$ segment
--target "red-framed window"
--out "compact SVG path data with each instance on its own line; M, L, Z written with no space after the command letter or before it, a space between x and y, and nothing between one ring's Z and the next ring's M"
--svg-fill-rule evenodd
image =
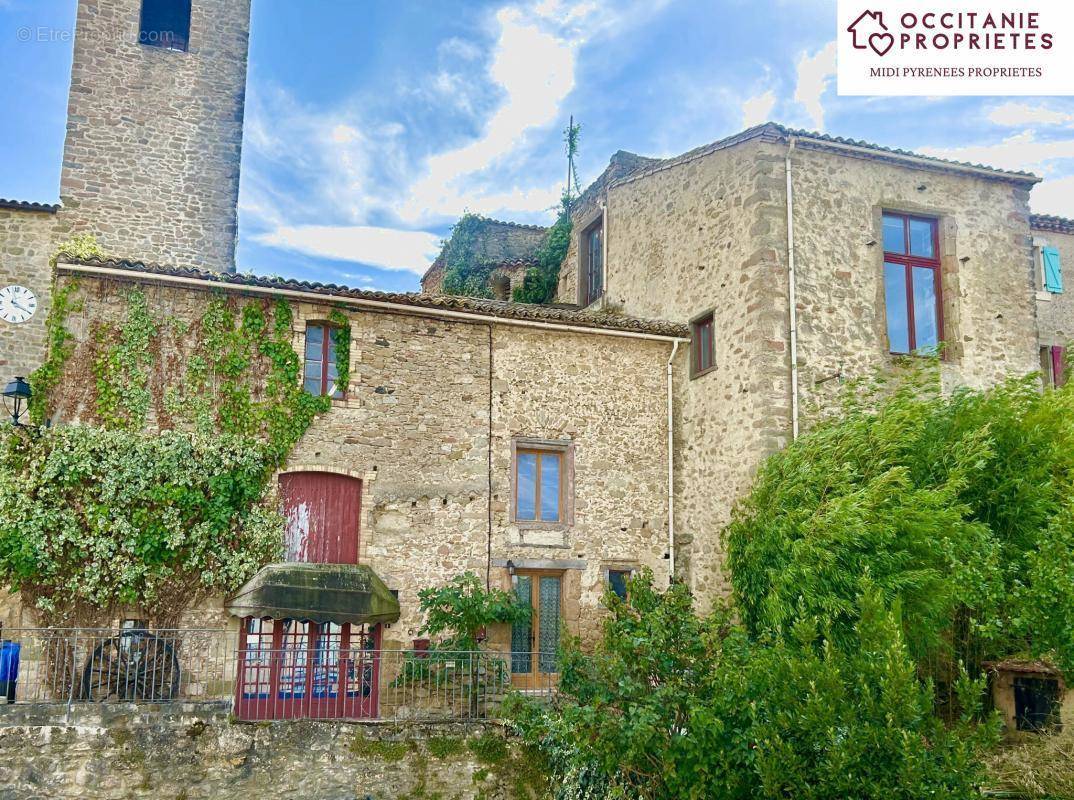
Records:
M1044 372L1046 385L1056 388L1063 386L1066 382L1067 377L1065 373L1066 369L1065 347L1056 345L1041 348L1042 368Z
M316 396L329 395L335 399L343 399L344 393L336 384L338 377L338 370L336 360L336 345L337 329L329 325L312 323L307 325L305 338L304 383L305 391Z
M898 354L921 353L937 353L943 337L941 274L938 221L932 218L889 212L883 213L884 279L889 352Z
M380 625L372 627L283 619L246 617L241 627L235 705L236 717L246 720L310 718L370 718L378 715Z
M696 377L707 372L715 367L714 344L714 321L713 314L711 311L691 321L691 377Z

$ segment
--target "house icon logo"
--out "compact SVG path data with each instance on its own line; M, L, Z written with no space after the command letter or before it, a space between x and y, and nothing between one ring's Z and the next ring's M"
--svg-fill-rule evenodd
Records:
M883 19L883 12L866 10L857 17L847 28L852 37L852 44L855 49L871 49L878 55L882 57L890 51L894 44L894 36L890 33Z

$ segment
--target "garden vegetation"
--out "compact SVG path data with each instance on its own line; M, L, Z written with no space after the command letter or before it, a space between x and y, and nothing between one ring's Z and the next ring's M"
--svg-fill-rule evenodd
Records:
M646 574L631 582L627 602L608 594L609 613L596 654L583 654L576 641L564 645L560 701L550 708L515 698L511 713L518 731L548 754L562 798L980 798L983 786L1027 790L1028 783L1055 791L1063 766L1039 763L1021 771L1021 784L1010 781L1011 764L1060 747L998 751L999 721L988 709L984 663L1007 657L1033 657L1070 670L1074 648L1074 388L1040 392L1039 377L1012 380L986 391L964 389L945 396L934 364L889 381L877 380L847 386L840 411L821 421L792 445L768 459L724 534L735 596L710 615L698 616L687 588L679 583L659 592Z

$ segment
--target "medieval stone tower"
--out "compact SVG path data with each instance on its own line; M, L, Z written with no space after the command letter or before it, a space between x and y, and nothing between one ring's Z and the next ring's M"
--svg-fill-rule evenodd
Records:
M30 373L45 358L45 317L50 305L50 255L74 234L93 233L107 256L227 271L234 270L239 179L251 0L78 0L66 133L58 205L24 202L35 198L0 200L0 287L21 286L35 294L36 310L28 319L0 319L0 381Z
M250 8L250 0L79 0L60 195L64 207L79 217L77 228L93 231L108 254L221 270L233 269Z

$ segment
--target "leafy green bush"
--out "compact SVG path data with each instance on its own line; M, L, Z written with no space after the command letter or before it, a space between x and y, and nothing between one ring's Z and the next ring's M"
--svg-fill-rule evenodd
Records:
M557 293L560 268L569 248L572 225L569 210L569 197L564 196L562 207L559 215L535 253L538 265L528 269L521 286L516 287L513 292L513 301L523 303L546 304L554 301Z
M260 503L266 475L274 463L269 448L226 435L204 436L173 431L154 433L72 426L46 429L14 428L0 429L0 579L34 605L50 624L96 624L110 619L114 610L123 605L139 605L158 625L174 624L180 610L207 596L235 589L261 566L279 556L284 522L278 512Z
M973 724L970 714L949 730L932 714L932 690L918 680L902 637L897 611L887 611L876 592L864 594L858 602L854 645L843 649L819 634L815 624L801 619L786 636L753 642L725 609L704 620L694 614L689 592L679 583L663 593L655 592L648 575L631 582L628 603L613 601L601 644L593 656L568 646L563 660L559 703L550 707L516 697L508 707L518 732L547 752L562 798L795 798L979 798L981 754L996 736L996 723ZM963 678L958 685L966 707L976 712L981 685Z
M439 645L443 650L473 651L478 649L478 636L490 624L521 622L527 620L531 613L529 608L520 604L514 593L498 589L486 589L477 576L470 571L454 578L445 585L423 589L418 593L420 609L426 620L420 634L440 638Z
M964 390L942 395L936 370L924 370L892 385L856 386L847 395L842 413L825 421L767 461L727 532L728 560L736 600L751 636L787 630L799 619L817 619L839 645L853 640L858 614L855 603L866 582L878 590L887 604L900 603L904 633L913 658L941 676L962 661L975 672L982 660L1020 653L1052 658L1062 667L1074 667L1074 632L1067 609L1074 607L1074 387L1040 393L1038 377L1009 381L986 391Z

